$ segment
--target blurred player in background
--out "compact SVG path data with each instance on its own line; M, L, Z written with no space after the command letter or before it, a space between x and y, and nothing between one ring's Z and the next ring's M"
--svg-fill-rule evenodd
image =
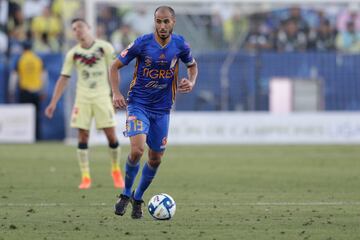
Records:
M77 70L77 79L76 98L72 112L71 123L71 127L78 128L78 144L77 155L82 175L82 180L79 186L80 189L86 189L91 187L91 180L89 167L88 146L89 134L92 118L95 118L97 129L103 129L109 143L110 156L112 163L111 171L115 188L124 188L124 183L119 165L120 153L120 147L116 136L115 129L114 109L111 99L111 91L108 79L108 73L109 67L114 57L114 50L110 43L96 39L90 34L90 27L84 19L77 18L72 21L72 30L79 44L74 47L67 53L61 74L56 84L51 101L45 111L46 116L50 118L53 116L57 103L62 95L72 72L73 65Z
M15 100L15 96L16 88L19 87L19 91L18 102L24 104L29 103L35 105L36 115L36 140L40 140L41 136L41 109L41 102L45 97L45 86L47 82L47 74L44 68L43 62L39 56L32 50L32 44L29 40L23 43L23 51L19 57L16 62L16 66L15 70L12 74L9 86L10 97L12 102Z
M144 35L138 38L124 50L112 64L110 72L110 76L113 95L113 103L116 108L127 108L126 134L130 137L131 149L125 167L125 187L115 206L115 214L123 216L130 201L132 205L132 219L142 218L142 196L154 178L160 163L166 147L169 123L169 115L171 107L175 99L176 90L182 93L187 93L191 91L195 83L198 71L196 62L192 56L190 48L182 36L172 33L176 21L174 9L167 6L161 6L155 10L154 16L155 24L155 33ZM118 70L135 58L137 59L133 78L126 102L119 90L120 76L119 78ZM138 187L132 192L133 184L140 167L139 162L144 152L145 142L148 146L148 160L144 165ZM184 78L178 83L178 76L179 58L187 67L188 78Z

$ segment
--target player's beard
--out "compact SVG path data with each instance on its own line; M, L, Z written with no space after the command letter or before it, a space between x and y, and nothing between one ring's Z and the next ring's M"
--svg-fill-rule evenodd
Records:
M155 30L157 31L157 35L163 40L165 40L169 38L173 31L173 29L172 27L169 31L169 32L164 38L162 35L160 31L159 30Z

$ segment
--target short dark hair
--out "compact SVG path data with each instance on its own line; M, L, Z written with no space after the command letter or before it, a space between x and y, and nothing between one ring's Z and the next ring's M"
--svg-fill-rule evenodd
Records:
M157 7L154 13L154 18L155 16L157 11L162 10L160 9L165 9L169 11L171 15L171 16L175 18L175 12L173 8L169 6L162 5L162 6Z
M72 18L71 25L76 22L80 21L85 23L85 24L89 25L85 19L83 18L74 18L73 20Z

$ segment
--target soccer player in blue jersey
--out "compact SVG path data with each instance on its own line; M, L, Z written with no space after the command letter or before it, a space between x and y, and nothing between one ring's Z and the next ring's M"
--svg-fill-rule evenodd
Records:
M192 56L190 47L183 37L172 32L176 21L174 10L168 6L161 6L156 9L154 14L155 26L155 33L147 34L139 37L122 52L113 63L110 70L110 76L113 95L113 104L117 109L127 108L126 134L130 137L131 149L125 168L125 187L115 206L115 214L123 216L130 201L132 205L132 218L137 219L142 217L142 196L154 178L164 153L167 141L170 109L175 99L176 91L187 93L191 91L195 84L198 71L196 62ZM119 90L120 77L118 71L127 64L136 57L136 63L134 74L126 100ZM132 192L133 184L140 167L140 160L144 152L145 142L148 146L148 160L143 166L141 178L136 190ZM187 67L187 78L178 79L178 70L180 59Z

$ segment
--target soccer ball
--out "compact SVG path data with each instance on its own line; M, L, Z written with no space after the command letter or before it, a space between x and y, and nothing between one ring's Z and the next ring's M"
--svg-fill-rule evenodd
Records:
M159 220L167 220L171 219L174 215L176 210L176 204L172 197L167 194L163 193L156 195L151 198L148 204L148 210L150 214L154 219Z

